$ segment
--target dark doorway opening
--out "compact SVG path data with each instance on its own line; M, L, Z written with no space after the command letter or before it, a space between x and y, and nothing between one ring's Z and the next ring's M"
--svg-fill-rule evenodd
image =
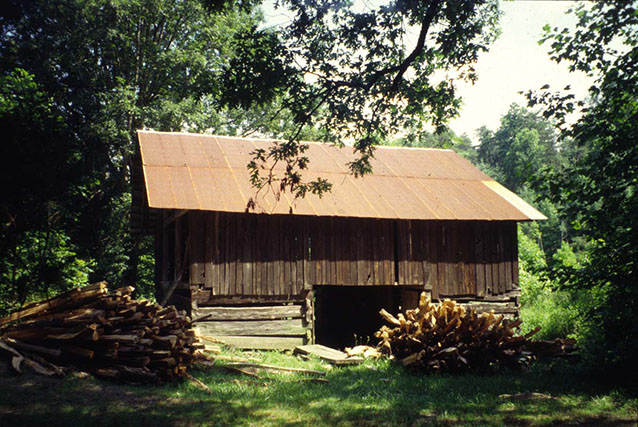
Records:
M383 308L396 315L401 303L401 295L400 288L393 286L315 286L315 342L334 348L340 349L358 344L376 345L377 341L373 334L384 324L379 312Z

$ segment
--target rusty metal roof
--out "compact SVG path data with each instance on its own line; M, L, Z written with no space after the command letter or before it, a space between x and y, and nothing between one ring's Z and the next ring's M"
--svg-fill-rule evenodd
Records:
M349 146L339 148L330 144L310 143L305 155L310 159L309 170L303 172L304 181L321 177L329 180L333 186L332 191L320 198L312 194L303 199L293 200L290 194L284 194L278 202L271 191L262 190L256 199L256 190L250 185L247 165L252 157L250 153L257 148L267 148L273 140L163 132L138 131L148 204L150 208L204 210L208 211L245 212L249 198L255 199L258 211L273 214L288 214L290 210L299 215L440 220L538 220L546 217L451 150L390 147L377 147L372 163L373 174L358 179L348 173L347 163L356 157Z

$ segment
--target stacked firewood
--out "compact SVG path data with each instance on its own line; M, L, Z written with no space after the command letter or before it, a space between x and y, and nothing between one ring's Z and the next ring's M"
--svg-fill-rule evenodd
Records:
M451 300L445 300L439 304L433 304L423 292L417 308L394 316L384 310L380 312L382 316L391 326L383 326L375 335L380 341L379 348L399 361L405 366L414 370L457 372L468 371L486 371L497 365L517 366L530 360L534 346L529 338L536 333L536 329L525 335L515 335L521 323L520 319L512 321L507 320L501 315L496 316L492 313L478 313L472 309L467 309ZM554 355L570 350L562 339L555 341L544 341L537 348Z
M72 367L78 370L90 372L97 376L136 382L151 383L187 375L186 369L192 362L197 340L190 321L185 312L178 312L173 306L163 307L151 302L131 299L134 288L126 287L109 292L105 281L81 288L75 289L51 299L31 304L18 311L0 319L0 353L12 357L13 366L19 370L22 361L43 374L63 372L63 367Z

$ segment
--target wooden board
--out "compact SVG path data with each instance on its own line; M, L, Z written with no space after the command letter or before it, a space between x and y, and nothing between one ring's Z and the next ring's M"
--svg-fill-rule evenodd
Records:
M312 355L336 365L353 365L362 363L364 359L360 357L348 357L347 354L335 349L318 344L312 344L310 345L302 345L295 347L294 352L306 355Z
M302 318L303 314L302 305L280 305L278 306L246 307L201 307L193 311L193 318L204 316L210 316L205 319L209 321L222 320L271 320L293 318Z
M246 349L293 349L297 346L302 345L307 341L305 337L289 337L267 336L216 336L215 338L226 344L239 348Z
M204 321L197 323L197 328L201 331L201 335L216 337L220 335L247 336L255 336L259 335L268 336L301 336L305 337L307 333L307 328L303 326L303 319L289 319L287 320L261 320L239 321L229 321L225 320L219 321Z

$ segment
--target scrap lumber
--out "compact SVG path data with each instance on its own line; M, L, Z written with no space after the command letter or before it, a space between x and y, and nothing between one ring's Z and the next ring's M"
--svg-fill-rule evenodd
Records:
M432 303L426 294L422 292L417 308L400 313L396 317L382 309L379 314L390 326L383 326L374 335L380 339L379 350L399 361L402 365L413 370L457 372L470 371L487 371L497 365L515 367L528 362L530 357L555 356L569 353L575 349L574 340L534 341L529 339L538 332L538 328L523 336L517 334L522 320L506 320L503 315L496 315L492 312L479 314L474 310L447 299L438 304Z
M5 355L10 355L19 371L18 355L24 359L23 363L41 373L62 372L60 366L71 366L101 377L136 382L153 383L186 376L186 370L192 363L198 340L191 328L192 322L185 312L178 312L174 306L165 307L146 301L132 300L133 287L123 287L109 292L105 281L75 289L44 301L36 302L0 319L0 340Z
M309 355L313 355L334 365L353 365L362 363L364 359L360 357L351 357L347 354L338 350L318 344L314 344L310 345L305 345L297 346L294 351L295 354Z

